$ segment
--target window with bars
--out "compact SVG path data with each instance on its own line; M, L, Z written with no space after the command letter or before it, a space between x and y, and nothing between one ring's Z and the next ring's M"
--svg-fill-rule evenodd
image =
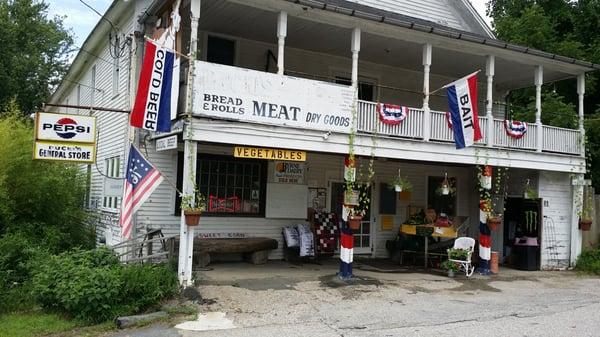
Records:
M267 162L221 156L199 155L197 162L196 181L199 189L206 199L206 210L203 214L210 215L243 216L264 216L266 188ZM177 185L181 187L183 172L183 153L179 153L179 160ZM180 199L178 196L176 204L176 213L179 212Z
M119 155L114 157L106 158L105 161L105 170L104 174L110 178L120 178L120 159ZM119 204L121 198L114 196L103 196L103 201L102 203L103 207L108 208L114 209L118 208Z

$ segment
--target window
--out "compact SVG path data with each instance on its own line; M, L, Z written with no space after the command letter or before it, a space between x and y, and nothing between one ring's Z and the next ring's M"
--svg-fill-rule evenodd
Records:
M113 97L116 97L119 93L119 75L120 71L119 66L120 68L119 62L119 58L115 58L113 59L112 80L112 91Z
M210 215L243 216L264 216L266 189L267 161L261 161L241 159L224 156L199 155L197 162L197 174L196 179L199 190L206 198L207 209L203 214ZM183 177L183 152L179 152L177 184L181 188ZM179 212L180 198L178 197L176 203L176 213Z
M375 86L373 82L368 82L359 80L358 87L358 100L371 101L371 102L375 101ZM335 78L335 83L340 84L351 86L352 82L350 78L337 76Z
M207 61L212 63L216 63L220 64L233 66L235 62L235 41L214 36L209 35L207 39Z
M434 208L437 214L444 213L449 216L456 216L457 194L456 190L457 182L455 177L448 177L448 181L450 185L450 189L449 194L446 195L442 194L440 186L444 180L444 177L430 177L428 179L428 203L427 208Z
M104 173L107 177L112 178L120 178L120 157L116 156L105 159L105 168ZM115 209L119 206L120 197L112 196L103 196L102 206L106 208L110 208Z

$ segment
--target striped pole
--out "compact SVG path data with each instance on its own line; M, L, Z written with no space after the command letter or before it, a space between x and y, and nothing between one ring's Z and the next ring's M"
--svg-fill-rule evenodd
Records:
M479 236L479 264L478 273L484 275L490 275L491 243L491 231L487 224L488 213L490 212L492 206L491 203L490 194L492 186L492 176L493 168L489 165L485 165L479 178L480 188L480 213Z
M346 190L344 197L344 203L342 206L342 212L340 229L340 268L339 275L340 279L347 280L352 278L353 246L354 242L353 231L349 228L348 218L351 211L354 206L346 204L346 202L351 203L346 198ZM344 178L347 184L354 182L356 178L355 160L353 155L351 155L344 160Z
M340 266L339 277L345 280L349 279L353 277L352 269L353 255L353 246L354 242L353 231L349 227L347 220L347 215L346 217L342 216L340 235Z

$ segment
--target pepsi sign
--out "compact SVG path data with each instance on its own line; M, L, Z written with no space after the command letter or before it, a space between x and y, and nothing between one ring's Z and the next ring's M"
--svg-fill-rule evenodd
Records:
M36 113L36 140L45 140L82 143L95 143L96 139L96 117L64 114L45 113Z

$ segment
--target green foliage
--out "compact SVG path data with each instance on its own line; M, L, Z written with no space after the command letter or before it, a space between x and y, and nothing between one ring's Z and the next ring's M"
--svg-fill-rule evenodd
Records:
M493 27L498 38L510 42L516 43L550 52L585 60L600 64L600 1L592 0L580 0L576 1L562 0L543 1L531 0L488 0L488 14L493 18ZM544 95L542 102L542 123L550 125L573 128L577 126L575 109L577 101L576 84L572 78L543 87ZM595 188L600 190L600 122L586 122L587 145L588 177L592 179ZM529 121L534 121L535 110L532 100L534 92L531 87L510 92L511 112L509 117ZM599 72L586 73L585 117L597 118L592 114L600 109L600 101Z
M461 260L466 260L468 256L468 251L463 249L459 249L452 248L448 249L448 255L450 259Z
M33 305L33 299L30 293L30 280L34 266L47 257L47 252L34 245L21 233L11 233L0 238L0 304L0 313L26 309Z
M70 252L51 257L46 261L38 265L33 280L33 293L37 301L45 308L66 314L73 317L90 322L99 322L113 319L119 315L135 313L146 309L166 297L173 295L177 290L177 276L167 265L121 265L115 255L110 251L104 248L91 250Z
M18 116L19 112L13 104L11 108L0 120L0 190L0 235L10 232L23 232L33 244L47 248L53 252L61 252L77 246L90 248L94 245L93 230L86 225L86 213L83 207L85 198L85 176L77 165L32 160L33 132L31 121Z
M593 274L600 275L600 248L584 250L581 254L577 260L576 264L575 269L581 272Z
M30 337L66 332L75 328L82 323L75 321L67 320L55 314L48 314L36 312L29 312L25 313L13 313L0 316L0 336L7 337Z
M440 267L445 270L451 270L455 272L459 271L459 266L457 263L447 260L445 260L445 261L441 263Z
M21 0L0 0L0 32L2 48L0 48L0 112L14 99L25 115L34 112L47 100L51 92L65 72L69 63L68 55L73 43L71 33L63 26L63 19L59 17L48 18L48 5L45 1Z

